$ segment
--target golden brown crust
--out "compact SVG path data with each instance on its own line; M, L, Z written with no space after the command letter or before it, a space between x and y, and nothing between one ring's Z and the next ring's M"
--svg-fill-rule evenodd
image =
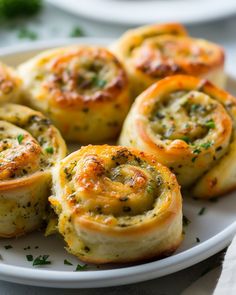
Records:
M164 252L172 251L180 243L182 234L182 202L179 187L173 174L165 167L159 164L155 157L140 151L131 148L103 145L105 146L90 146L84 147L65 158L54 171L54 196L49 199L59 218L58 230L64 237L69 251L83 260L95 263L117 263L141 260L161 256Z
M217 45L202 39L196 39L189 37L183 27L177 24L163 24L161 25L152 25L131 30L124 34L111 48L124 64L133 84L134 94L138 94L155 82L165 77L178 74L183 74L201 77L205 77L209 79L214 83L223 86L224 78L223 68L224 66L224 52L222 48ZM172 27L176 28L174 34Z
M189 76L177 75L178 76L169 77L157 82L139 96L136 101L127 117L119 140L119 144L127 146L133 146L142 150L155 154L159 162L167 166L176 173L177 178L180 184L184 187L196 186L192 192L195 196L208 198L221 194L235 186L233 180L229 183L228 179L232 179L234 169L230 163L232 159L235 148L233 148L234 144L236 122L235 120L236 110L235 106L236 100L232 95L212 85L209 81ZM216 175L216 171L223 171L226 161L232 168L227 178L221 177L224 180L225 188L219 180L219 175ZM212 179L217 176L217 184L212 185ZM215 171L213 176L210 172ZM229 152L230 156L226 156Z
M0 62L0 103L7 102L20 102L22 93L22 82L20 78L15 71L15 70L8 66Z
M21 105L9 104L5 104L0 107L0 225L0 237L15 237L29 232L40 227L45 214L47 203L47 199L50 193L51 169L55 163L66 155L66 147L64 142L58 131L42 114Z
M71 46L47 51L26 62L19 67L19 72L24 82L24 86L26 93L26 103L31 106L47 114L61 131L65 138L71 141L77 141L85 143L107 140L114 138L119 131L124 118L128 111L130 104L128 78L123 68L114 55L104 48L99 47L79 46Z

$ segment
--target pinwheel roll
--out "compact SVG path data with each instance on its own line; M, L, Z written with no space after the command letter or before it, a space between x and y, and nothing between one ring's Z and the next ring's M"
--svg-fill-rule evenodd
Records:
M179 24L163 24L159 25L152 25L138 28L127 32L111 47L113 51L124 64L132 84L133 95L139 94L149 86L155 82L165 77L178 74L186 74L206 78L218 86L223 87L225 82L224 67L224 52L222 48L217 45L202 39L195 39L188 36L184 28Z
M11 102L16 102L14 103L20 102L22 93L22 82L20 78L15 71L15 70L8 66L0 62L0 103Z
M236 187L235 175L236 171L236 167L234 159L235 147L236 113L236 99L226 92L214 86L208 81L189 76L178 75L163 79L150 87L138 97L126 119L119 141L119 144L126 146L132 146L156 155L158 161L167 166L175 173L179 182L183 188L188 187L193 187L193 194L198 197L212 197L223 194L227 191ZM217 172L217 175L212 175L213 171ZM228 163L227 170L225 164Z
M54 123L59 128L66 140L84 143L99 142L115 138L119 132L130 105L127 76L123 68L115 57L108 51L104 48L81 46L73 46L64 48L51 50L43 53L28 61L19 67L19 72L24 81L24 86L26 93L26 104L45 113Z
M68 247L68 251L85 261L93 263L123 263L170 255L178 246L182 239L182 204L179 186L174 175L165 167L158 163L155 157L131 148L116 146L93 146L89 145L71 154L61 161L54 171L54 195L49 199L53 207L59 216L58 230L63 235Z
M57 129L51 125L50 121L40 113L20 105L10 104L6 104L0 107L0 237L11 237L18 236L39 228L45 215L47 200L50 194L51 178L51 169L57 161L66 156L66 149L65 144Z

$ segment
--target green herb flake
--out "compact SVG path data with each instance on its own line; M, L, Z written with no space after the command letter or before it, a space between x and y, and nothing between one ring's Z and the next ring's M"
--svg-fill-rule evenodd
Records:
M71 262L66 259L64 261L64 265L73 265Z
M53 154L54 152L54 151L53 147L49 147L45 148L45 151L49 154Z
M87 265L87 264L82 265L78 264L75 270L76 271L81 271L86 270L88 266Z
M201 150L197 148L194 150L193 149L193 153L196 154L200 154L201 152Z
M203 215L205 213L206 209L205 207L202 207L198 213L198 215Z
M191 111L194 112L201 106L198 104L192 104L191 107Z
M187 143L191 142L190 141L190 138L186 136L184 136L180 138L182 140L186 142Z
M213 119L209 119L211 120L208 120L205 124L206 127L210 129L214 129L216 127L215 124L214 120Z
M191 160L194 164L195 160L196 162L197 156L193 157Z
M80 37L85 35L82 29L78 26L75 27L71 30L70 37Z
M51 261L48 261L48 259L49 255L39 255L39 256L35 258L33 262L33 266L43 265L47 265L51 264Z
M27 255L26 254L27 261L31 262L32 260L33 262L33 255L29 255L31 254Z
M200 241L199 237L196 237L196 242L199 243L200 243Z
M24 136L23 134L19 134L17 137L17 140L20 145L23 140Z
M207 142L202 144L199 146L205 149L207 149L211 147L213 143L209 141Z
M191 222L184 214L183 217L183 226L188 226Z
M19 39L23 39L36 40L38 37L37 33L34 32L26 28L21 28L18 32L18 37Z
M152 194L154 190L154 187L151 185L148 185L146 190L148 190L146 191L150 194Z
M5 245L4 247L6 250L14 248L10 245Z

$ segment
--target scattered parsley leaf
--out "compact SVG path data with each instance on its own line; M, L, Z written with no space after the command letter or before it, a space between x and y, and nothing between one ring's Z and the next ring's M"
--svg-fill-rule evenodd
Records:
M211 120L208 120L205 124L206 127L210 129L214 129L216 127L215 124L214 120L213 119L209 119Z
M197 158L197 156L194 157L190 160L193 162L195 162Z
M206 208L204 207L202 207L198 213L198 215L203 215L205 212Z
M190 138L186 136L184 136L180 138L182 140L186 142L187 143L191 142L190 141Z
M41 9L42 5L42 1L40 0L0 0L0 16L7 19L10 19L21 16L31 16L37 13Z
M26 254L27 261L33 261L33 255L29 255L31 254L27 255Z
M71 30L70 37L80 37L85 35L82 29L78 26L75 27Z
M22 141L24 137L24 135L23 134L19 134L17 137L18 142L20 145Z
M209 141L208 142L201 144L200 147L207 149L211 147L213 143Z
M87 265L86 264L82 265L78 264L75 270L76 271L82 271L87 269Z
M197 148L194 150L193 149L193 153L196 154L200 154L201 152L201 150Z
M183 226L188 226L191 222L184 214L183 217Z
M21 28L18 32L18 37L19 39L23 39L36 40L38 37L37 33L34 32L26 28Z
M7 250L13 248L11 245L6 245L3 247Z
M35 258L33 262L33 266L42 265L46 265L51 264L51 261L48 261L48 259L49 255L39 255L39 256Z
M45 151L50 154L53 154L54 152L54 151L53 147L49 147L45 148Z
M64 265L74 265L72 263L65 259L64 261Z
M196 242L199 243L200 243L200 241L199 237L196 237Z

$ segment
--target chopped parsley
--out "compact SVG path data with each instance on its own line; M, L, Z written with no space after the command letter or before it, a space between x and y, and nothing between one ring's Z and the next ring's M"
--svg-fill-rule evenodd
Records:
M44 265L52 264L50 263L52 262L48 260L49 255L39 255L39 256L35 258L33 262L33 266Z
M45 148L45 151L50 154L53 154L54 152L54 151L53 147L49 147Z
M201 150L197 148L194 150L193 149L193 153L196 154L200 154L201 152Z
M24 136L23 134L19 134L17 137L17 140L20 145L23 140Z
M26 254L27 261L31 261L29 262L33 261L33 255L29 255L31 254L27 255Z
M191 222L184 214L183 217L183 226L188 226Z
M193 162L195 162L197 158L197 156L194 157L190 160Z
M76 271L81 271L86 270L88 266L87 265L87 264L82 265L78 264L75 270Z
M71 30L70 37L80 37L85 35L82 29L78 26L75 27Z
M205 212L206 208L204 207L202 207L198 213L198 215L203 215Z
M14 248L10 245L5 245L4 247L6 250Z
M64 261L64 265L73 265L71 262L66 259Z
M184 136L180 138L182 140L186 142L187 143L191 142L190 141L190 138L186 136Z
M214 129L216 127L215 124L214 120L213 119L209 119L211 120L208 120L205 124L206 127L210 129Z
M19 39L23 39L36 40L38 37L37 33L26 28L21 28L18 32L18 37Z
M202 144L199 146L205 149L207 149L211 147L213 143L209 141L207 142Z

